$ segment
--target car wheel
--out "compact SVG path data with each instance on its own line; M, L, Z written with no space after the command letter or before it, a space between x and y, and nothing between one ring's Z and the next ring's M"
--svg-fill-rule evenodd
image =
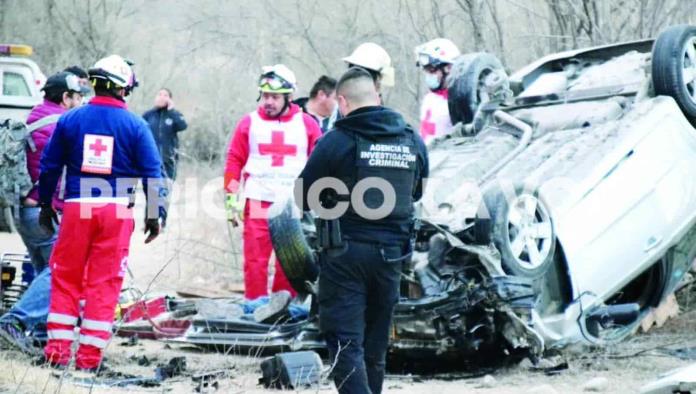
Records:
M668 28L660 34L654 44L652 52L652 79L656 95L666 95L674 98L681 109L694 123L696 119L696 27L688 25L679 25Z
M508 198L498 189L485 194L485 199L492 222L491 239L501 254L503 268L508 274L531 278L538 278L545 274L554 261L556 249L556 236L549 211L543 200L539 198L538 193L529 191L517 186L514 197Z
M301 220L296 216L297 208L291 200L274 203L269 210L269 229L272 245L279 263L291 285L299 294L306 294L312 291L308 287L308 283L314 282L319 274L315 255L307 242Z
M487 53L473 53L461 56L455 62L447 80L448 94L448 106L452 124L462 123L467 124L473 121L479 106L493 99L491 89L508 88L507 76L501 63L495 56Z

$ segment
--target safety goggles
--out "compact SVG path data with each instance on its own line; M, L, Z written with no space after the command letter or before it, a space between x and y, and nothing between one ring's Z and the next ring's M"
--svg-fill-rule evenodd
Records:
M444 63L437 59L425 53L418 53L416 65L424 68L428 71L431 71L427 68L435 69Z
M274 91L292 89L293 87L290 83L285 80L274 73L269 73L261 76L258 85L260 89L269 89Z

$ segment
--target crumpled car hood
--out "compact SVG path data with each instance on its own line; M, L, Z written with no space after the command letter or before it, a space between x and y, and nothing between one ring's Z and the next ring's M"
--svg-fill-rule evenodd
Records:
M507 133L500 132L497 128L490 128L475 137L452 137L437 141L429 148L430 174L424 196L417 205L418 216L438 225L444 226L455 232L464 227L464 219L475 217L481 203L481 191L479 187L479 181L485 173L517 146L518 139Z

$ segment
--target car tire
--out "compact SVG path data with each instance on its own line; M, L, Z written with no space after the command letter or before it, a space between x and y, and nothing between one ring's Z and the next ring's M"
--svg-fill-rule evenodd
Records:
M291 200L274 203L269 210L269 232L276 257L287 278L294 290L301 294L312 292L307 283L313 282L317 279L318 273L317 260L315 254L310 247L305 236L300 219L293 215L298 211Z
M501 260L504 271L509 274L529 278L536 279L544 276L555 260L556 246L557 240L549 209L536 191L531 191L519 186L514 188L514 195L508 198L501 188L494 188L483 195L491 220L491 239L501 254Z
M686 25L677 25L669 28L660 33L653 46L652 53L652 81L656 95L664 95L672 97L684 113L692 122L696 122L696 26Z
M504 71L502 63L493 55L486 53L471 53L459 57L453 65L447 80L448 94L448 104L451 121L453 125L461 122L465 124L473 122L477 111L480 105L489 101L488 93L483 90L482 81L490 74L495 71Z

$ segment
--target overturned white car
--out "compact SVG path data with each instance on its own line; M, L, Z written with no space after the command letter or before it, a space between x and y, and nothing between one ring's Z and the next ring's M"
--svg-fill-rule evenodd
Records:
M455 65L449 83L451 117L460 123L453 134L434 140L429 147L431 172L425 195L417 207L419 220L414 257L403 273L402 298L395 309L390 352L410 357L480 355L539 355L546 349L580 341L599 344L621 339L632 332L646 312L674 289L696 256L696 132L689 122L696 121L696 26L675 26L664 31L656 40L646 40L549 55L508 77L493 55L466 54ZM267 347L314 348L323 346L312 316L305 321L264 327L244 321L194 324L186 339L193 343ZM291 218L289 205L284 212L269 219L274 247L288 278L300 292L312 291L305 284L315 277L312 225Z
M422 288L423 297L402 302L396 315L396 347L402 339L445 340L477 350L481 345L497 343L502 336L508 348L544 348L582 340L598 344L622 338L634 329L644 313L674 289L696 255L696 132L690 123L696 120L696 27L678 25L665 31L656 39L567 52L545 57L507 78L494 58L485 54L466 55L455 67L450 85L450 106L452 114L469 123L450 136L435 140L430 147L431 179L420 207L419 252L414 260L414 283ZM507 298L472 315L470 311L449 311L439 323L433 308L422 306L422 300L498 281L510 287ZM424 338L422 327L406 328L409 302L431 319L430 337ZM528 297L522 279L531 284L532 302Z

